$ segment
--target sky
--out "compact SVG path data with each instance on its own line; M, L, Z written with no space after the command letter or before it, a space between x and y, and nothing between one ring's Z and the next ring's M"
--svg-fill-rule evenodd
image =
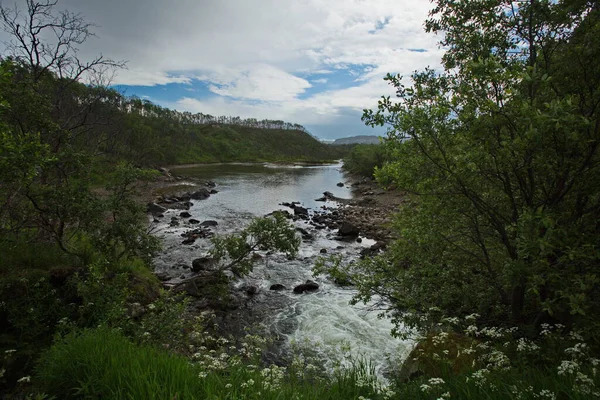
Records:
M115 60L127 60L127 69L119 70L111 83L126 95L134 95L172 109L216 115L229 115L250 118L282 120L303 125L314 135L325 140L358 135L382 135L384 130L367 127L360 120L363 108L374 109L382 95L393 95L394 91L382 78L389 72L407 76L426 67L439 68L442 51L438 46L439 37L424 32L424 22L433 4L428 0L69 0L59 0L55 10L66 9L78 13L96 25L93 30L97 35L78 47L83 59L100 54ZM23 8L25 0L16 0L16 5ZM7 7L15 1L0 0Z

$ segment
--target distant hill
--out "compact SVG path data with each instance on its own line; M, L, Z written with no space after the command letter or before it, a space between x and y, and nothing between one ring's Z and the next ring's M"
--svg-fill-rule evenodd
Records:
M336 139L331 145L337 145L360 144L380 144L379 136L359 135L361 136L356 136L344 138Z
M320 142L308 133L300 130L258 128L230 125L220 125L207 127L194 127L189 142L178 151L175 161L177 163L211 162L252 161L322 161L338 159L343 157L344 153L326 144Z

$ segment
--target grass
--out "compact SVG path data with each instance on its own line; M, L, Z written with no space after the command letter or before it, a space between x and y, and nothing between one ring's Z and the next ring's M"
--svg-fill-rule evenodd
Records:
M210 345L197 347L198 352L189 358L170 352L164 348L136 344L117 330L102 328L70 334L55 343L41 358L36 377L37 389L49 395L64 399L92 398L113 399L320 399L413 399L417 400L458 399L498 400L503 399L565 399L582 400L596 397L598 380L595 371L596 362L583 359L570 371L555 367L561 362L544 365L514 364L512 368L489 367L479 370L475 367L457 372L449 368L439 370L439 377L424 376L408 382L394 384L391 389L378 383L368 363L355 361L351 368L339 369L331 375L323 374L319 367L311 364L302 357L295 357L287 367L271 365L266 367L259 366L260 349L250 341L239 344L234 352L228 352L232 347L222 338L211 338L212 344L221 343L221 347Z
M363 364L357 364L356 368L340 372L332 378L306 374L300 371L274 366L263 368L243 362L237 357L225 358L221 357L214 358L210 364L200 362L192 363L188 358L151 346L134 344L118 331L102 328L70 334L56 342L41 358L36 374L37 389L49 395L64 399L94 398L111 399L290 399L298 398L309 399L343 399L374 398L371 370ZM210 359L212 352L206 349L203 359ZM224 362L215 367L217 358Z

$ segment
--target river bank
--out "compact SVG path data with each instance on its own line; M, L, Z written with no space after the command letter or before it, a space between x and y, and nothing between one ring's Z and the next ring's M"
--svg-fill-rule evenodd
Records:
M391 322L377 317L378 312L362 305L350 306L350 300L356 291L350 286L343 286L326 276L314 276L312 269L320 257L337 256L345 263L381 251L392 237L386 225L391 219L391 212L401 201L401 195L378 189L374 182L349 176L341 171L341 164L326 166L276 166L270 165L234 165L207 166L170 172L165 170L152 189L149 206L151 226L163 243L163 250L155 259L155 270L165 286L192 295L192 313L214 313L220 334L238 336L253 326L274 340L268 356L269 360L279 362L289 353L291 343L325 343L326 351L332 353L342 343L351 343L356 352L374 357L379 369L383 369L387 355L402 353L408 346L390 337ZM282 254L257 251L254 255L254 269L249 276L231 281L227 296L218 299L210 294L211 281L201 270L210 249L209 236L237 234L253 218L267 215L275 211L284 213L303 240L297 257L290 259ZM315 290L304 293L299 289L310 279Z
M386 190L381 187L372 179L361 176L344 171L343 180L337 186L343 185L350 188L352 195L351 199L337 198L322 198L326 201L332 201L339 204L337 217L329 227L331 229L337 229L342 222L347 222L357 227L360 231L360 235L373 240L387 243L395 238L394 234L390 227L393 220L393 214L404 201L404 194L396 190ZM138 200L150 204L157 204L163 208L189 209L185 202L190 201L191 194L198 191L208 189L208 195L219 193L214 182L187 175L172 175L169 168L160 168L159 171L161 175L148 184L138 187ZM186 168L196 166L194 165L175 166L175 168ZM304 164L293 164L305 166Z

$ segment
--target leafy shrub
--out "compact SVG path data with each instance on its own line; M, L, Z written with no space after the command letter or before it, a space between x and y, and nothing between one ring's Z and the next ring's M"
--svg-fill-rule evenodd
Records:
M374 145L360 144L353 147L350 151L344 158L344 168L353 173L368 177L372 177L376 169L381 168L385 161L385 148L381 145Z

